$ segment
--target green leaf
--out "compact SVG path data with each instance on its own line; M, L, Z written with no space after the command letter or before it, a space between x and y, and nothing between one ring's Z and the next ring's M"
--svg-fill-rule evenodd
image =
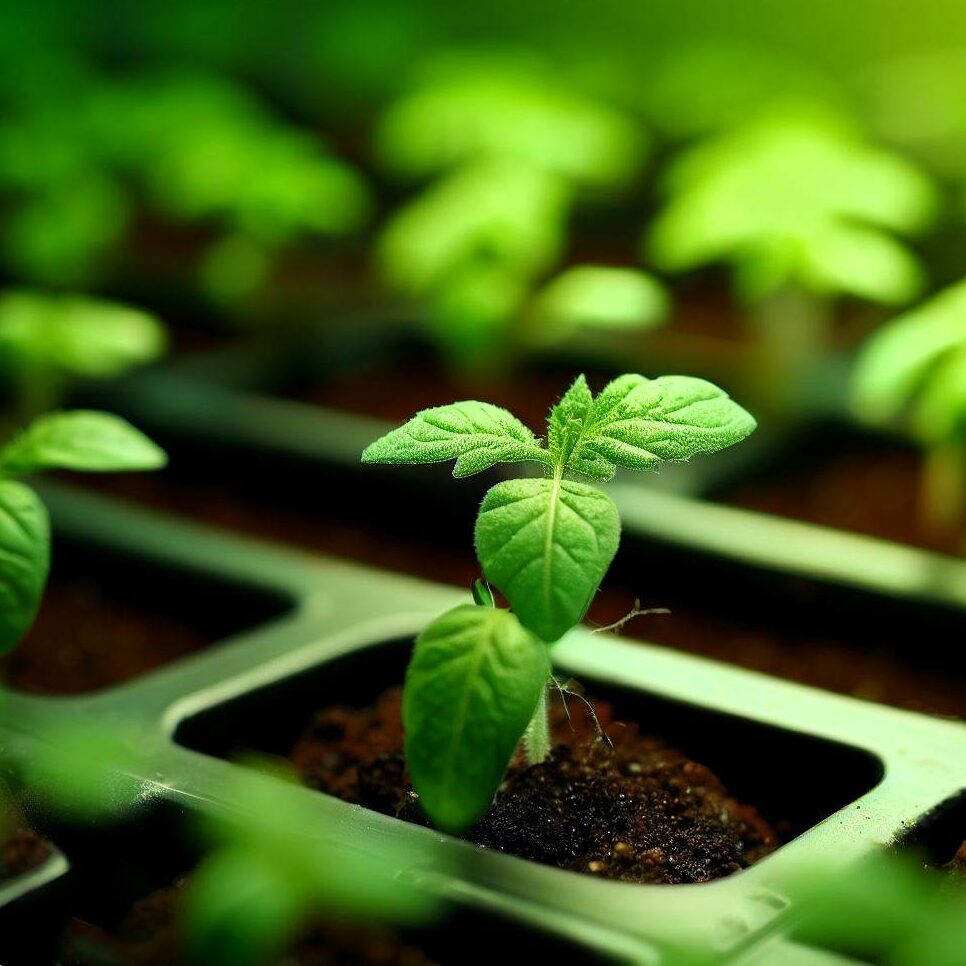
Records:
M533 298L530 311L536 325L535 337L543 341L553 341L565 338L581 327L619 330L655 328L667 317L669 301L666 291L656 279L640 270L593 265L582 265L569 268L548 282Z
M523 628L515 616L506 610L467 604L445 613L426 628L417 640L406 678L403 705L407 765L424 810L436 826L457 833L483 816L501 782L510 759L530 719L550 672L547 646Z
M554 642L581 620L617 550L620 533L619 514L612 500L598 489L557 477L553 479L517 479L497 484L486 494L476 523L475 538L477 554L487 580L501 590L524 626L546 642Z
M85 376L108 377L117 375L134 366L152 361L165 351L167 334L160 322L149 313L118 303L81 296L53 296L31 292L18 291L5 294L0 300L0 345L10 347L24 356Z
M731 262L744 279L769 280L775 289L794 284L820 295L847 293L889 303L913 296L920 281L920 271L912 253L891 237L890 232L913 234L928 225L936 211L936 194L930 181L901 157L867 144L841 117L813 110L776 109L685 152L672 166L668 180L671 200L650 226L647 248L654 265L666 271L683 271L708 263ZM760 289L751 293L759 299L773 293Z
M533 461L546 462L548 457L533 433L509 412L491 404L471 400L459 402L422 411L403 425L370 444L362 454L362 462L399 464L432 463L456 459L453 476L460 478L480 472L499 462Z
M50 539L47 513L37 494L27 486L11 480L0 480L0 654L10 651L30 628L38 610L49 571L50 557Z
M547 446L555 466L566 466L574 449L577 445L593 410L593 397L584 375L580 375L557 404L552 407L548 420Z
M113 414L85 410L51 413L34 420L27 429L0 451L0 472L7 474L25 474L47 469L65 469L83 471L119 471L155 469L165 466L167 458L163 450L123 419Z
M966 351L966 282L958 282L912 311L902 314L876 331L863 346L853 376L853 406L861 417L871 422L887 422L901 415L933 377L941 363L950 355Z
M755 419L714 384L694 377L666 376L651 380L639 374L626 374L610 382L591 404L584 376L580 376L559 404L551 411L548 444L556 465L563 466L602 482L612 478L617 466L644 471L654 470L662 461L683 461L700 454L709 454L739 442L756 429Z

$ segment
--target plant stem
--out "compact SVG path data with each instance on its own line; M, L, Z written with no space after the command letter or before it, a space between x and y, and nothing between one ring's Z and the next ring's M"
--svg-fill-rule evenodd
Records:
M960 440L952 440L934 445L926 451L921 499L921 517L925 528L933 535L944 536L954 532L966 518L966 445Z
M749 327L762 351L763 363L758 372L759 390L766 402L781 411L789 395L801 390L802 379L830 347L832 340L832 317L826 302L797 286L788 286L761 300L750 313Z
M548 691L549 685L542 687L532 718L524 733L523 740L525 755L528 765L538 764L544 761L549 755L551 749L549 719Z

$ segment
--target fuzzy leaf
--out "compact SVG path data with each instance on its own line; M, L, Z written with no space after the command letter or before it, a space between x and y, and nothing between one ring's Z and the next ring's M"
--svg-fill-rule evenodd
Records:
M616 552L620 534L619 514L612 500L598 490L581 483L559 479L518 479L497 484L487 493L478 516L475 533L477 555L487 580L503 591L524 626L546 642L555 641L581 620Z
M550 672L546 645L524 629L514 615L503 609L466 604L445 613L426 628L418 638L406 677L403 704L407 764L423 808L436 826L455 833L469 826L485 812L501 782L510 759L528 723Z
M580 374L558 403L553 406L549 414L547 444L554 465L566 465L575 447L578 443L593 409L593 397L584 376Z
M748 436L756 427L755 419L713 383L693 377L665 376L653 380L637 374L628 374L611 381L597 397L579 438L568 457L567 467L603 482L612 477L617 466L644 471L654 470L662 461L683 461L700 454L710 454L734 444Z
M49 572L50 552L49 524L46 510L34 491L21 483L9 480L0 480L0 654L10 651L29 629L35 619Z
M119 471L157 469L165 465L167 458L163 450L123 419L113 414L83 410L47 414L33 421L26 430L0 451L0 472L8 474L23 474L49 469L65 469L81 471Z
M362 455L362 463L432 463L456 459L453 476L461 478L483 471L497 463L530 460L546 462L547 455L531 431L506 410L491 404L471 400L459 402L422 411L402 426L381 437L368 446Z

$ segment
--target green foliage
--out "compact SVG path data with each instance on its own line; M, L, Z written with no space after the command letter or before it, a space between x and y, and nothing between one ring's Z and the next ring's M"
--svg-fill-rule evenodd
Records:
M165 464L166 456L160 448L120 417L105 413L83 410L50 414L36 419L21 433L0 449L0 654L15 646L35 619L49 571L50 549L49 526L45 509L34 491L10 477L52 469L91 471L121 471L159 468Z
M497 463L533 460L546 463L547 454L531 431L507 411L492 404L475 401L464 401L422 411L401 427L380 438L366 448L362 456L363 463L429 463L456 460L453 477L461 478L483 471Z
M580 325L632 327L656 324L666 309L657 283L640 273L585 265L537 290L542 280L562 259L574 203L585 190L626 186L643 161L643 140L637 125L615 108L575 93L544 67L523 59L450 59L431 68L423 84L392 107L380 125L377 139L381 154L396 171L412 176L437 175L437 179L395 214L385 226L376 252L381 273L390 286L422 304L429 332L458 363L472 364L503 347L516 321L539 342L565 338Z
M853 376L853 405L860 417L872 423L887 424L905 421L917 437L929 443L966 436L966 282L959 282L915 309L899 316L876 331L863 346Z
M966 941L966 894L961 883L926 868L907 855L880 853L834 870L800 869L788 886L800 913L794 937L815 946L843 952L889 966L956 966L961 963Z
M32 794L43 799L46 806L60 815L73 820L95 820L136 803L143 793L144 782L136 776L146 767L146 757L141 743L124 721L72 720L68 724L62 720L44 724L40 730L42 741L24 764L26 779Z
M23 637L35 619L49 571L50 559L49 525L46 510L35 492L24 484L8 479L0 479L0 654L6 653Z
M582 375L550 411L546 447L509 412L490 404L469 400L425 411L368 446L361 458L368 463L424 463L455 459L454 476L463 477L503 462L532 462L544 467L545 477L503 481L490 489L481 506L475 529L476 552L486 581L474 585L475 604L458 607L430 625L417 642L403 695L409 769L428 815L443 828L459 832L485 811L535 708L546 714L541 696L549 671L546 648L582 619L619 546L620 522L615 503L593 486L568 478L570 472L604 482L620 467L649 471L666 461L712 453L740 441L756 428L754 419L711 383L688 377L647 378L629 373L610 382L595 399ZM512 613L494 608L490 583L500 590L512 606ZM529 747L545 749L546 741L531 741Z
M482 504L475 528L476 552L485 577L504 593L523 625L548 642L556 641L582 619L618 548L621 524L617 509L610 497L591 486L556 476L552 479L521 479L499 483L488 492Z
M610 330L646 329L658 326L664 322L669 310L669 298L663 286L650 275L633 269L591 265L579 265L567 269L547 282L534 294L528 312L537 339L544 341L560 341L580 328Z
M309 836L300 831L314 826L314 817L308 797L300 797L300 790L279 780L237 769L227 782L224 799L237 804L237 810L206 821L203 833L215 849L194 875L188 893L183 925L189 962L219 966L250 966L270 960L313 919L329 917L367 922L420 922L435 916L435 901L411 882L400 889L399 870L413 864L418 856L406 847L381 838L374 853L367 832L341 829L338 854L324 837ZM425 845L419 856L425 860Z
M407 765L424 811L439 829L458 831L475 822L487 808L550 675L547 645L523 628L513 613L493 607L468 604L454 608L430 624L417 640L406 678L403 708Z
M528 57L447 56L424 68L422 82L389 108L376 131L377 153L389 168L408 177L423 177L455 165L495 157L553 172L571 180L599 186L625 185L639 167L647 146L640 125L618 109L575 91L560 74Z
M89 472L110 472L157 469L163 467L167 460L164 451L122 418L109 413L84 410L50 413L39 418L0 450L0 474L19 475L54 469L62 469Z
M671 199L650 230L646 249L659 269L679 271L714 262L731 262L740 295L756 301L790 285L825 297L846 294L886 303L902 303L914 297L922 287L922 272L916 260L890 232L912 233L923 228L932 218L935 200L932 186L916 168L899 157L864 143L842 119L814 111L775 111L686 152L672 167L665 186Z
M120 303L78 295L56 295L25 291L10 291L0 295L0 355L9 367L48 367L74 374L98 378L118 375L130 368L157 359L166 349L166 333L160 322L149 313Z

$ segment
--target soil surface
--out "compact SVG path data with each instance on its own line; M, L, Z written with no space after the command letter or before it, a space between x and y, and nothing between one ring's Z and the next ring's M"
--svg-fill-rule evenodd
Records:
M58 576L54 573L48 586L38 617L33 627L18 647L0 661L0 674L7 686L19 690L40 693L65 694L88 692L120 683L199 649L210 643L206 635L167 615L162 600L156 608L132 601L116 593L92 578L70 575Z
M0 846L0 885L4 880L17 877L34 869L43 864L51 854L49 847L42 837L22 822L20 818L15 818L13 825Z
M757 482L748 483L724 496L728 503L745 508L878 537L943 553L958 554L966 551L966 529L944 533L930 533L923 526L920 513L920 496L922 485L922 461L915 449L884 443L877 446L860 446L853 452L834 452L830 455L816 448L813 459L803 468L797 458L793 469Z
M751 600L746 606L724 608L694 592L687 575L660 568L648 574L648 586L631 586L615 573L609 576L587 615L590 625L603 626L623 618L639 597L645 607L670 609L670 613L638 618L628 624L624 634L814 686L912 710L961 717L966 716L966 678L940 666L917 663L889 649L881 626L869 625L854 637L835 630L835 614L808 623L785 614L779 622ZM354 560L378 567L469 588L480 572L472 550L472 535L443 534L419 542L366 525L363 514L334 514L320 501L313 512L262 500L214 482L189 482L167 471L161 473L87 477L79 481L121 497L197 518L211 525Z
M183 876L167 887L160 889L136 901L115 930L106 930L79 920L73 920L69 928L61 961L64 966L176 966L185 962L181 924L183 903L190 876ZM433 962L419 949L408 945L393 931L377 926L327 925L315 926L294 946L274 962L274 966L433 966Z
M777 848L778 836L752 806L736 802L708 768L691 760L659 738L639 734L636 725L614 721L608 704L594 703L597 721L582 702L572 700L569 720L561 702L555 700L553 718L554 751L545 763L531 767L515 759L491 809L464 837L478 844L556 867L635 883L696 883L720 878L747 866ZM336 707L319 712L292 750L292 758L306 785L405 820L426 824L404 772L399 688L386 691L372 707L360 709Z

